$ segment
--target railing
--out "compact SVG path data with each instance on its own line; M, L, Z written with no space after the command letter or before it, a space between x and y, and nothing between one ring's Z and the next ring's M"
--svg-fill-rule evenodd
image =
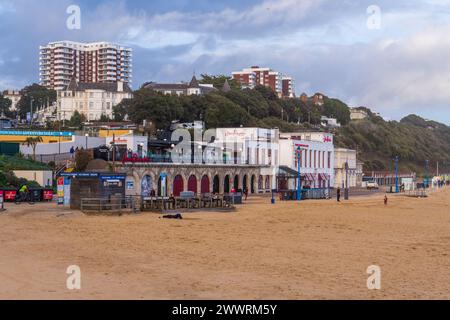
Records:
M101 214L110 215L128 213L136 213L139 211L136 203L136 199L129 197L124 198L113 198L109 199L101 198L87 198L81 199L81 211L87 214Z
M428 195L426 190L424 189L415 189L417 190L413 190L405 191L404 194L409 197L414 197L418 198L427 197Z
M75 156L69 153L62 153L60 154L38 155L36 155L36 161L38 161L44 163L48 163L53 161L54 163L58 163L70 160Z

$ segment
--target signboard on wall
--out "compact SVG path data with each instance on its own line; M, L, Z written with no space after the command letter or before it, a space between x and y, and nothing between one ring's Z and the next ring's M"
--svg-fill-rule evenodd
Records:
M64 203L64 177L59 177L57 180L57 201L58 205L63 205Z

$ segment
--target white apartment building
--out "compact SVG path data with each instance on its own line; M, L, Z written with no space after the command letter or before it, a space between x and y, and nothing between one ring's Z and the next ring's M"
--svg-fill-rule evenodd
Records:
M108 42L82 43L69 41L50 42L47 46L40 46L40 84L48 88L58 90L63 90L69 83L73 76L81 83L114 83L120 81L131 85L132 81L132 49Z
M280 170L288 171L298 173L299 147L301 160L300 167L300 171L302 179L302 187L319 188L332 188L334 185L334 152L333 135L325 132L301 132L293 133L280 134L279 146L280 152ZM295 179L279 179L279 184L278 188L282 190L291 189L296 189L295 183Z
M17 105L21 98L21 94L20 91L16 90L5 90L3 93L3 97L8 99L11 100L12 104L11 105L11 111L15 111L17 109Z
M120 81L116 83L79 83L73 79L68 86L57 93L57 111L58 119L69 121L76 109L81 114L85 115L88 121L92 121L99 120L103 114L112 119L113 113L113 107L118 104L124 99L130 99L134 96L131 89L127 84Z

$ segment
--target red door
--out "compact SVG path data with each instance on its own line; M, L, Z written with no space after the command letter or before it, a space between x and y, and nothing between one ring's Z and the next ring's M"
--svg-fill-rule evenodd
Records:
M210 193L210 183L209 178L208 176L204 176L202 177L201 186L201 194Z
M197 180L195 176L190 176L189 180L188 181L188 191L195 192L193 193L197 194Z
M174 180L173 185L173 194L175 197L179 197L182 191L183 192L184 190L184 185L182 177L179 175L177 175Z

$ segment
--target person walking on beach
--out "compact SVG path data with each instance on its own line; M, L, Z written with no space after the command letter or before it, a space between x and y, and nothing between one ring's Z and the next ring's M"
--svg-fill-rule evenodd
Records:
M387 195L385 195L384 200L384 204L386 207L388 203L388 199Z
M337 190L337 202L340 202L341 194L341 190L339 187Z

